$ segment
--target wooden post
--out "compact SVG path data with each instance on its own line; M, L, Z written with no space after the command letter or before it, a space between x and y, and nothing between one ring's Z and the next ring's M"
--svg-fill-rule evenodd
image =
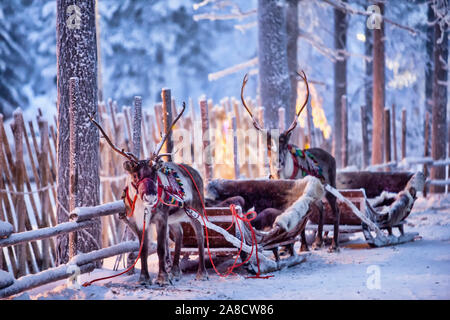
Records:
M406 135L407 125L406 123L407 119L407 115L406 110L404 107L402 110L402 146L401 144L402 150L402 160L406 158Z
M381 164L383 161L383 116L383 112L385 105L385 43L384 20L379 21L380 27L373 29L373 83L372 87L373 89L372 112L373 117L372 120L372 158L371 163L372 165ZM375 3L380 9L381 16L384 14L384 3L380 2Z
M281 107L278 109L279 123L278 128L279 126L280 133L285 131L286 126L285 121L286 116L286 112L285 108Z
M238 146L237 127L237 122L236 117L232 117L232 122L233 142L233 153L234 165L234 169L235 179L239 179L240 175L239 155L238 154Z
M425 120L424 141L424 157L426 157L430 156L429 139L430 141L430 114L427 110L425 113ZM428 172L428 167L425 163L423 166L423 173L425 177L428 177L429 173ZM425 184L423 194L425 198L427 194L427 184Z
M384 151L385 159L385 163L389 163L391 160L391 146L390 119L390 112L388 108L385 108L384 111L384 145L385 149ZM390 170L387 166L386 171L390 171Z
M368 136L367 119L367 109L366 111L367 106L361 106L360 109L361 116L362 142L362 168L366 168L369 164L370 159L369 158L369 140Z
M313 146L313 128L312 113L312 109L309 101L307 104L306 110L307 108L307 116L308 132L307 137L308 135L308 144L309 144L308 148L312 148Z
M48 178L48 171L49 173L48 164L49 141L48 138L49 134L48 129L48 122L43 120L42 118L38 118L38 125L41 139L40 140L41 146L38 158L41 186L44 187L48 186L49 183ZM39 191L39 196L41 208L42 227L49 227L50 225L49 214L52 209L50 205L49 190L45 190L40 192ZM42 269L47 269L49 266L49 247L50 241L46 238L43 242L43 257L44 257Z
M200 106L202 125L203 149L203 158L202 160L204 164L204 169L205 185L211 180L213 176L212 167L212 153L210 139L210 129L209 125L208 106L208 102L203 98L200 102Z
M341 98L341 122L342 120L341 127L342 131L341 142L341 164L343 168L347 167L348 165L348 123L347 108L346 97L344 94Z
M392 124L392 135L393 139L392 141L393 145L394 161L397 162L398 162L397 145L396 125L396 117L395 104L392 104L391 112Z
M164 131L164 134L168 134L172 121L173 117L172 113L172 109L171 90L163 87L161 94L162 100L162 111ZM173 153L173 145L172 134L170 133L164 146L161 153ZM173 161L172 156L168 156L167 159L169 161Z
M140 158L141 142L141 138L142 110L142 99L139 95L134 97L133 122L133 135L132 140L133 150L133 154L138 158Z
M75 77L69 79L69 91L70 97L69 114L70 146L69 177L69 212L73 211L77 206L81 206L78 196L78 169L79 159L78 118L78 114L80 106L79 101L77 98L79 93L79 79ZM78 253L77 246L77 231L69 233L69 260L73 258Z
M14 113L14 121L11 126L14 136L15 151L14 174L14 178L16 187L15 191L19 193L15 197L15 210L18 221L18 225L17 232L22 232L26 231L25 225L26 223L26 214L27 216L24 194L19 194L24 192L24 173L22 169L23 167L23 129L20 124L22 115L21 110L17 109ZM27 244L21 244L17 246L18 264L19 269L16 278L26 275L27 267ZM31 267L29 264L29 269L31 272Z
M3 170L5 177L6 182L12 190L12 184L9 178L9 172L7 160L4 155L3 150L9 149L9 145L7 139L4 128L3 120L3 116L4 115L0 114L0 176ZM6 193L2 193L1 195L3 199L4 206L6 213L9 222L14 225L14 220L12 210L12 206L15 204L10 204L10 199ZM15 257L14 252L18 248L8 247L7 249L11 264L13 274L18 274L18 262ZM0 177L0 188L5 190L5 182ZM15 199L13 196L11 200Z

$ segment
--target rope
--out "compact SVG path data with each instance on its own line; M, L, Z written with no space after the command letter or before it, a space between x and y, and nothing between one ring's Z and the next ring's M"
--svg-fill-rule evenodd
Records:
M134 263L125 270L117 274L110 276L95 279L84 283L82 286L85 287L92 285L92 283L99 281L105 280L117 277L128 272L129 271L134 267L141 256L143 245L145 237L146 221L146 212L144 215L143 228L139 251L138 255Z
M238 258L241 254L244 240L244 236L239 223L237 223L238 228L241 235L241 246L232 266L228 268L227 272L225 274L221 274L217 269L212 259L212 256L210 251L208 231L203 215L200 214L195 210L191 208L190 209L196 212L201 218L205 229L205 233L209 258L215 272L221 277L226 277L233 273L234 269L247 263L251 259L253 252L255 246L256 253L256 258L258 270L257 275L246 277L251 278L267 279L274 276L270 275L266 276L260 276L260 270L258 254L257 242L256 235L252 226L251 221L256 218L256 212L252 211L248 212L242 217L238 215L234 204L230 205L230 209L232 213L232 221L231 225L226 229L229 230L233 224L237 222L238 219L244 221L242 222L247 223L252 234L252 248L248 258L244 261L237 265L236 264ZM201 202L204 215L208 222L208 219L205 205L198 187L189 171L181 164L178 164L189 176L197 191ZM254 214L254 216L249 219L248 216Z
M6 189L0 189L0 193L12 194L13 195L31 195L40 192L48 190L52 188L56 187L56 184L51 184L39 189L27 192L19 192Z

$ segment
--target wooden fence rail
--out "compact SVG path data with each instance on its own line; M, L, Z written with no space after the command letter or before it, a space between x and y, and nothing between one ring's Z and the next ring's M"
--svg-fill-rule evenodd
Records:
M68 263L33 274L20 277L14 280L5 287L0 287L0 298L4 298L52 282L72 277L73 273L69 267L73 264L79 268L80 274L93 271L95 267L94 262L99 260L125 253L135 251L139 249L139 243L136 241L128 241L116 245L86 253L75 255ZM36 230L13 233L4 239L0 239L0 248L3 248L12 246L50 238L61 234L68 233L86 228L94 223L92 219L100 217L110 216L121 213L125 211L125 207L122 201L118 201L94 207L76 208L70 215L72 221L59 224L55 226ZM5 274L0 273L0 277Z

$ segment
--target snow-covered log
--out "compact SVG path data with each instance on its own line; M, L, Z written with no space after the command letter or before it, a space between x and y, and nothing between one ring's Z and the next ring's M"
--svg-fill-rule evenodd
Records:
M59 224L54 227L41 228L41 229L11 234L8 238L4 239L0 239L0 247L5 247L18 244L27 242L32 241L40 240L59 235L87 228L92 226L96 223L89 220L78 223L79 222L67 222Z
M122 200L112 202L101 205L92 207L79 207L74 210L70 215L70 221L80 222L89 220L93 218L98 218L98 217L111 215L123 212L125 212L125 206Z
M0 289L0 298L4 298L13 295L53 282L68 278L74 274L69 270L70 264L65 264L54 268L52 268L42 272L35 274L25 276L20 278L6 288ZM80 267L80 274L90 272L95 269L95 265L92 263Z
M9 286L13 284L15 279L11 273L1 270L0 271L0 290Z
M97 250L87 253L79 254L71 259L70 262L75 264L79 266L83 265L110 257L118 255L125 253L137 251L139 250L139 241L128 241L110 247ZM151 253L150 251L154 250L156 252L155 248L149 248L149 255Z
M13 226L9 223L8 222L0 221L0 239L3 238L7 238L12 234L14 230Z

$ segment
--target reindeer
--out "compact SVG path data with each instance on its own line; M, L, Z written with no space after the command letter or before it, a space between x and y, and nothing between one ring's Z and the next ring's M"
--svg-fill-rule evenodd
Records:
M277 141L272 141L271 132L265 129L261 126L253 115L244 98L244 89L248 79L248 73L244 77L241 89L241 98L243 105L251 117L254 127L261 132L267 134L267 145L270 168L270 178L283 179L300 179L307 175L314 175L330 186L336 187L336 162L333 156L324 150L319 148L313 148L305 150L301 150L296 146L289 143L293 130L296 128L298 118L307 104L309 97L309 88L307 79L305 74L302 70L302 74L297 73L305 83L307 91L306 99L288 129L279 135L278 140L278 159L273 151L272 143L276 144ZM331 207L334 215L334 237L329 251L339 251L338 235L339 233L339 222L340 216L336 201L336 197L327 191L325 196ZM321 247L323 243L322 230L323 232L323 210L320 210L318 231L316 239L313 244L313 248L317 249ZM301 250L306 252L308 248L306 241L305 231L303 230ZM318 208L323 208L320 204Z
M113 150L124 156L128 160L123 163L123 167L129 175L123 197L127 208L127 216L123 219L137 235L142 246L141 257L141 271L139 281L143 284L151 284L151 279L148 270L147 262L148 252L148 228L144 229L144 225L155 224L157 233L157 251L159 262L159 270L156 283L163 287L172 282L172 277L179 278L181 274L179 264L183 233L180 221L187 214L190 218L190 222L196 234L199 254L199 265L196 279L201 280L208 278L204 260L204 236L202 226L196 218L197 214L203 215L203 181L198 171L187 165L161 161L161 157L171 155L159 153L175 125L185 110L185 102L180 113L172 123L169 131L162 138L149 159L143 160L138 159L134 154L121 150L113 144L103 129L92 116L90 120L95 124ZM173 262L170 267L170 254L168 250L168 237L169 229L170 225L170 232L175 242L175 250ZM169 266L171 275L167 272Z

